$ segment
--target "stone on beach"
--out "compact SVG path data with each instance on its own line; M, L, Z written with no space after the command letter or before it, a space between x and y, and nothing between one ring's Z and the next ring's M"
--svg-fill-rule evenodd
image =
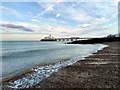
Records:
M43 80L38 84L35 86L33 87L36 88L70 88L120 88L119 81L120 76L119 69L120 65L120 61L118 60L120 57L119 53L118 53L120 49L120 46L117 45L120 44L120 42L106 42L108 43L103 43L109 45L109 47L102 50L98 51L98 53L94 53L94 54L90 56L85 58L85 59L81 61L81 60L72 65L62 68L57 72L54 73L49 77L44 80Z

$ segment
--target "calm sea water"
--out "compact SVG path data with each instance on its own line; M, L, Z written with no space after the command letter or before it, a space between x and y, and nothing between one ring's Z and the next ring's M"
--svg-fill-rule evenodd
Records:
M2 42L2 56L1 55L0 57L2 57L2 73L2 77L6 77L14 75L21 72L22 71L27 70L25 69L30 69L38 65L47 65L55 63L62 61L70 60L70 59L78 56L82 56L81 57L89 54L97 50L102 46L101 44L97 44L93 45L92 44L86 45L81 45L65 44L62 42L47 42L33 41L35 42L30 41L24 42L26 41L8 41L10 42L5 41L7 42Z

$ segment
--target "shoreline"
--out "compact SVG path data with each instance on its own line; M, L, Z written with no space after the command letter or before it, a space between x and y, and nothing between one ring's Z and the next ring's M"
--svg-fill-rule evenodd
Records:
M40 64L36 65L33 67L29 69L24 70L14 75L12 75L5 77L0 78L0 84L5 83L6 83L17 80L17 79L22 78L28 74L30 74L36 71L34 70L36 69L46 67L51 65L55 65L55 64L64 62L68 61L68 59L63 61L47 64L41 64L43 65Z
M27 76L28 75L33 75L31 74L35 72L35 68L36 70L38 66L40 68L41 67L45 67L43 66L39 65L41 66L37 65L37 67L30 69L26 71L26 70L20 73L19 73L12 77L5 79L2 81L3 85L4 86L4 85L8 85L9 82L13 83L15 81L21 78L23 78ZM95 53L104 48L105 47L107 47L105 46L103 47L97 49L99 50L92 52ZM59 67L57 65L60 63L61 65L61 62L59 62L56 66ZM91 54L86 56L87 57L89 57L92 53ZM75 64L76 62L77 61L79 60L75 60ZM83 59L81 58L81 60L85 60ZM2 87L5 88L6 88L6 87ZM47 66L49 66L48 64ZM66 67L65 65L64 67ZM44 80L43 78L42 80ZM85 58L85 57L84 56L84 58ZM76 59L77 59L77 58L76 57ZM67 59L67 61L68 61L68 60ZM65 61L64 60L64 62L65 62ZM68 63L69 65L69 62ZM71 63L72 63L72 62L71 61ZM54 65L54 64L53 63L53 65ZM53 66L53 68L54 68L54 67ZM33 69L33 70L32 71L32 69ZM53 71L53 73L54 73L54 72ZM50 73L50 75L51 75L51 74Z
M32 87L33 88L67 88L120 88L119 82L120 74L119 72L120 62L119 60L120 56L119 54L120 46L117 45L120 44L120 42L119 41L115 42L112 42L102 43L110 46L101 50L100 50L96 53L94 53L88 57L87 57L83 60L81 60L72 65L61 68L58 72L54 72L51 76L43 80L38 84Z

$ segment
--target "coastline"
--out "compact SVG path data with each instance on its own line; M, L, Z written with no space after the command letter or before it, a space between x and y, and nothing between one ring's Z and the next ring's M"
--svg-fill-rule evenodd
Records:
M99 48L94 50L87 55L85 54L86 55L82 57L80 56L73 58L72 59L61 62L61 61L57 63L48 65L46 66L45 67L40 65L41 66L37 65L36 67L29 70L26 70L22 72L15 75L16 76L9 77L5 79L4 78L2 82L3 84L3 89L16 88L25 88L32 87L32 86L37 84L35 83L39 83L42 79L43 80L51 75L51 73L58 71L58 69L62 68L60 67L65 67L72 64L78 62L76 61L82 60L86 57L90 56L91 55L99 50L103 49L103 48L107 46L105 45L100 44L99 46L98 44Z
M89 77L89 73L87 72L82 74L82 75L79 75L77 74L79 71L78 71L79 69L77 71L76 64L78 68L80 68L80 67L83 68L85 70L85 67L84 66L86 66L86 65L88 66L90 62L91 64L92 65L96 67L96 64L92 62L95 62L96 60L92 60L92 58L95 58L95 55L97 55L99 57L100 55L97 54L100 54L102 52L106 51L104 49L109 49L109 47L103 49L103 50L100 50L98 49L98 51L94 53L92 53L93 55L91 55L82 60L80 60L73 64L73 65L69 65L69 66L64 67L59 70L57 72L54 72L50 75L50 77L48 76L45 79L42 79L42 81L39 81L39 83L36 85L29 88L45 88L48 87L48 88L74 88L75 87L75 88L83 88L83 87L79 87L78 84L80 84L81 82L78 82L78 80L82 80L88 76ZM10 81L15 81L16 79L19 79L20 77L24 77L24 74L28 73L27 74L31 74L32 72L25 72L25 73L20 74L17 76L10 79ZM69 79L71 77L71 78L76 78L75 76L77 75L78 76L80 77L80 79L77 78L77 79L75 79L74 81L73 80L69 80ZM7 84L9 80L5 82L4 85L9 85ZM71 84L74 85L75 82L77 86L71 86ZM8 87L5 87L3 86L3 89L8 89ZM106 45L109 45L108 43L102 43ZM64 85L60 84L64 82ZM102 65L102 64L99 63L98 65ZM68 86L63 86L65 85L68 84ZM103 65L105 65L105 63L103 63ZM56 86L56 84L60 86ZM112 42L110 42L110 45ZM56 78L57 78L57 81L56 81ZM68 83L66 83L66 80ZM90 75L91 78L92 76ZM73 82L72 84L71 81ZM86 77L85 75L87 75ZM69 83L68 81L70 81ZM65 82L64 79L65 79ZM66 72L64 73L64 72ZM74 72L76 72L74 73ZM63 80L61 81L61 80ZM77 84L77 83L79 83ZM51 85L51 84L53 84ZM34 72L34 71L33 72ZM94 75L95 76L95 75ZM82 77L83 76L83 77ZM84 77L85 76L85 77ZM78 80L77 80L78 79ZM68 81L67 81L68 80ZM77 82L77 83L76 83ZM70 85L69 84L70 84Z
M102 43L108 45L109 45L109 47L102 49L104 50L100 50L96 53L92 53L94 54L90 56L85 58L84 60L81 60L72 65L61 68L58 72L54 72L51 76L43 80L38 84L32 87L33 88L67 88L120 88L119 81L120 81L119 77L120 75L119 70L120 64L120 60L119 62L120 55L118 54L120 50L120 45L119 47L120 42L118 41L116 42L112 42Z

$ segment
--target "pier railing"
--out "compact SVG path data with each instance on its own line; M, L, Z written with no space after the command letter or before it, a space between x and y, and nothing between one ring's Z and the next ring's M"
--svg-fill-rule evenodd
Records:
M83 40L87 40L91 38L56 38L56 41L61 41L70 42L77 41L80 40L78 41Z

